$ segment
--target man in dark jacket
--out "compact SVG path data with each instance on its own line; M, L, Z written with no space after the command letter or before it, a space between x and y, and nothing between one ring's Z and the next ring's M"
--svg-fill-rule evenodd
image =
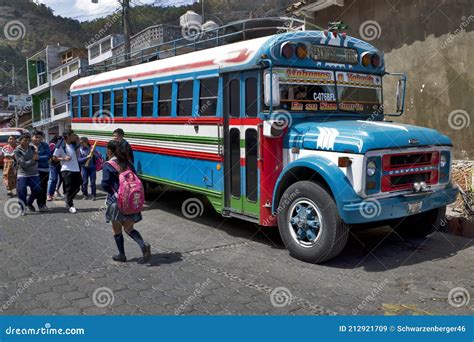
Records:
M114 140L118 142L119 143L119 147L126 151L128 155L129 159L132 164L134 163L134 158L133 151L129 143L124 139L124 134L125 136L124 130L120 128L117 128L113 133Z
M33 205L33 203L41 190L40 181L38 171L38 162L39 156L35 148L30 145L31 137L29 134L25 133L20 136L19 141L20 143L14 151L14 156L18 166L17 177L17 192L20 206L22 210L22 215L26 215L26 208L33 212L36 211ZM31 194L27 200L27 190L30 186Z
M40 211L44 211L47 209L46 204L48 183L49 177L49 160L51 156L51 151L48 144L43 141L44 137L42 132L37 130L33 132L32 140L33 146L36 150L38 154L38 170L40 181L41 186L41 190L39 194L38 193L37 203Z

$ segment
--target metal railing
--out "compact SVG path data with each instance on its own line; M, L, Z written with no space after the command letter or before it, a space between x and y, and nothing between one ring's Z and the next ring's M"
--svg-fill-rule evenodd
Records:
M261 37L268 35L304 30L307 25L311 25L312 29L323 30L315 25L307 23L303 20L295 18L285 17L272 17L270 18L258 18L236 21L214 29L204 30L198 31L195 35L157 44L138 51L134 51L129 54L120 54L100 63L81 68L80 76L87 76L99 73L118 69L123 67L171 57L201 50L233 43L239 41Z

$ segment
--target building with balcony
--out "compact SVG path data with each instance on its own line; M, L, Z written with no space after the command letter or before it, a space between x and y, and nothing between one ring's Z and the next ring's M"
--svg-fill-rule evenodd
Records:
M43 131L47 138L56 134L61 134L66 128L70 127L69 104L69 87L79 76L80 69L88 64L86 52L80 49L66 47L58 45L48 45L46 48L27 59L28 85L29 93L32 97L32 126Z
M90 44L86 47L88 51L88 57L89 65L97 64L113 57L113 50L124 42L124 36L121 34L112 34L97 40Z

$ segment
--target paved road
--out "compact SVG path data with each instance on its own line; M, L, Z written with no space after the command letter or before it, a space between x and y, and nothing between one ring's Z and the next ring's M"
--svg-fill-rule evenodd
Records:
M208 209L199 219L185 219L180 210L181 203L187 198L185 193L177 192L154 193L147 205L143 220L137 227L152 246L153 258L149 264L136 264L141 253L135 243L126 237L126 249L129 262L122 264L113 263L110 256L116 253L110 227L105 224L101 207L104 195L97 202L77 200L78 214L67 214L62 202L52 202L50 212L43 214L36 213L20 218L8 217L5 213L6 196L2 189L0 196L0 308L5 315L122 314L214 314L290 314L294 315L361 314L473 314L473 300L465 305L468 297L456 296L449 304L448 293L454 288L462 288L474 295L473 269L474 249L472 240L435 232L429 239L404 241L385 228L351 234L347 248L338 258L323 265L306 264L291 258L283 247L276 229L264 228L234 219L224 219Z

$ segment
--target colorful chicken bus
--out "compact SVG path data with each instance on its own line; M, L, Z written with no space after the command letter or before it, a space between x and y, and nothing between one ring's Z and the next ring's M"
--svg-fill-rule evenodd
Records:
M451 140L435 130L392 122L385 119L382 80L386 78L383 54L368 43L341 33L321 31L298 31L273 35L200 50L81 78L71 86L71 115L74 130L103 146L111 139L114 128L123 128L134 151L136 168L143 182L160 184L190 191L207 199L214 209L226 217L235 217L265 226L278 226L281 238L292 256L308 262L322 262L336 256L345 246L352 225L380 222L408 234L425 236L439 227L447 205L455 200L457 189L450 181ZM392 74L393 92L397 110L392 114L402 114L404 104L405 76Z

